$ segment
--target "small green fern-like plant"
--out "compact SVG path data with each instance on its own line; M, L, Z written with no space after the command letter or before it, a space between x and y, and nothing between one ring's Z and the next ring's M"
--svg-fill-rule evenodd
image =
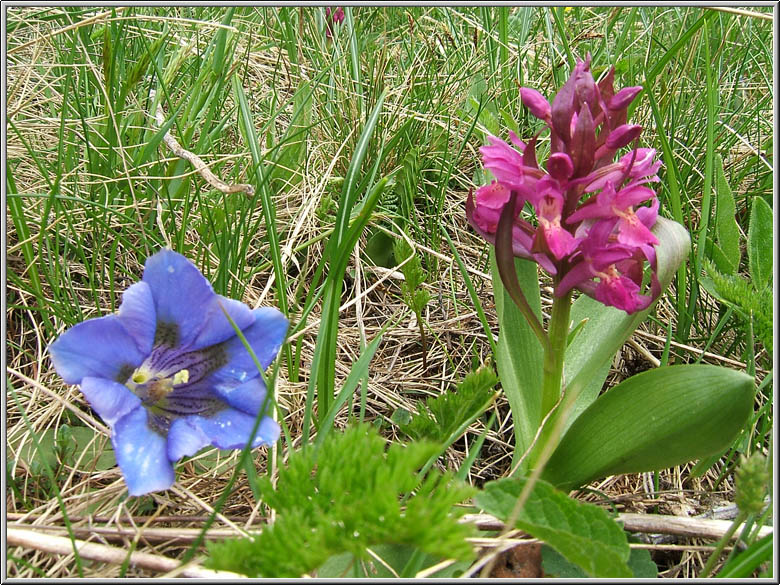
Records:
M418 414L413 416L408 423L400 425L401 430L411 438L417 440L425 439L441 443L446 443L453 440L455 434L473 421L488 408L497 394L492 391L498 380L498 378L491 368L484 366L468 374L458 385L455 392L449 392L433 398L429 398L425 403L418 402Z
M420 481L416 472L437 451L439 446L428 442L416 442L408 445L392 444L386 451L386 441L369 425L358 425L340 433L331 433L319 449L309 448L291 453L287 466L281 469L275 490L268 476L259 479L258 485L264 501L277 512L277 520L252 539L238 539L209 544L208 567L241 573L253 577L286 578L311 573L333 556L349 552L358 560L368 559L370 547L382 544L411 545L426 553L444 558L471 560L475 554L466 539L474 529L456 521L465 509L454 507L476 493L470 486L454 480L452 475L432 470Z
M405 279L401 284L401 290L403 301L415 314L421 337L423 365L425 371L427 367L427 341L422 317L422 313L430 300L430 293L421 286L426 280L427 274L423 269L419 258L405 239L397 239L394 245L396 260L399 264L410 257L412 258L400 267Z

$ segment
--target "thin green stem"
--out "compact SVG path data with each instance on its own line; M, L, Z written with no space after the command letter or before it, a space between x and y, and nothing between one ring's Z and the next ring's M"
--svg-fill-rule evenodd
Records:
M571 291L563 296L554 298L548 332L549 346L545 347L543 370L542 416L546 416L559 400L562 388L564 359L568 336L571 305Z
M713 570L724 548L731 538L739 525L740 525L746 520L747 516L746 512L740 511L738 515L734 520L731 525L718 543L705 564L699 577L704 578L709 577Z
M546 458L542 458L542 452L552 452L561 436L563 428L558 422L564 422L570 411L569 405L574 403L570 395L560 404L564 385L563 372L565 353L568 340L572 293L554 298L548 330L549 346L545 346L543 368L542 393L542 412L543 426L539 432L533 446L527 456L530 469L536 470L544 464Z

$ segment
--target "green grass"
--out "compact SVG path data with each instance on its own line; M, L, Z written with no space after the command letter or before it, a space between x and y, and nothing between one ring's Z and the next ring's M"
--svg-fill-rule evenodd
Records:
M754 16L690 7L346 7L346 20L326 39L324 7L11 8L7 15L7 364L88 413L88 405L56 377L45 352L47 344L73 323L116 310L123 290L140 277L145 258L167 244L192 259L221 293L254 305L277 305L291 320L291 340L281 352L278 393L287 438L276 447L279 459L316 433L318 424L342 426L351 415L374 423L392 435L392 412L439 394L492 357L497 332L486 244L466 226L464 206L468 190L484 182L478 150L489 134L530 136L539 126L520 103L518 83L550 96L569 74L575 57L591 53L596 77L615 64L617 86L644 85L630 118L645 126L641 145L656 148L664 160L660 186L661 214L687 226L695 245L645 330L663 341L640 340L665 363L709 361L752 372L761 385L753 426L712 473L729 472L736 453L766 446L771 435L772 359L740 318L698 285L716 228L713 163L719 155L734 198L738 228L746 236L754 198L773 204L772 27L770 8L750 8ZM381 232L388 247L403 231L414 241L431 300L419 316L429 342L426 370L421 362L419 329L410 327L397 279L368 252L368 236ZM10 435L28 442L62 424L57 401L10 375L17 400L8 400L7 425ZM502 397L490 411L498 420L489 433L481 420L451 452L478 441L484 455L467 459L476 482L506 473L511 447L512 432ZM120 497L116 474L90 483L80 467L57 492L64 508L77 517L86 514L80 498L93 497L89 513L114 514ZM225 182L253 184L253 196L216 191L161 142L167 129ZM9 511L55 510L29 486L34 480L29 464L7 454L18 495L8 501ZM227 483L233 458L213 469L209 488L187 467L178 466L179 481L213 504ZM381 330L384 335L367 370L360 368L359 401L339 395L350 372ZM17 575L32 576L53 567L16 553L13 561ZM161 514L204 512L194 502L153 502ZM227 511L247 515L241 496L221 497ZM152 117L159 101L167 124L158 129ZM85 576L106 576L108 569L83 565ZM142 499L122 503L131 514L140 512ZM745 248L739 273L748 274ZM335 416L333 402L347 405ZM538 149L550 148L543 135ZM74 576L60 566L58 576Z

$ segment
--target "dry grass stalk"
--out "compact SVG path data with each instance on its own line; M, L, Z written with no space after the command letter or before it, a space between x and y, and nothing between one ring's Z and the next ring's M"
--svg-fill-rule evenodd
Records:
M209 570L195 564L190 564L184 567L180 567L180 563L174 559L142 552L133 552L129 554L126 550L101 544L77 540L73 542L68 538L39 533L31 530L9 527L7 531L7 543L9 547L22 547L42 551L53 554L72 556L74 542L79 555L83 559L118 565L122 565L129 558L130 566L140 567L159 573L176 573L167 576L173 576L177 574L186 577L192 577L218 579L241 579L246 577L234 573Z
M240 183L236 184L227 184L216 176L199 156L183 148L170 132L166 131L163 137L163 140L173 154L191 163L197 171L207 183L216 189L226 194L230 194L242 192L251 197L254 193L254 188L252 185ZM165 123L165 116L162 107L162 103L158 103L155 114L154 119L158 127L162 127ZM152 89L150 92L150 101L154 101L156 97L156 92Z

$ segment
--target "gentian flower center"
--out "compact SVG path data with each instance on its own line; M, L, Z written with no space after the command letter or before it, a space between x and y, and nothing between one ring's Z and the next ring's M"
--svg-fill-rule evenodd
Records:
M120 382L139 398L150 415L150 428L164 434L175 419L192 415L212 415L224 408L224 403L211 392L212 383L207 381L212 374L228 362L228 356L222 343L193 351L188 351L180 346L180 336L178 326L171 323L157 322L155 342L151 352L139 367L131 372L126 372Z
M167 395L173 391L175 386L186 384L189 380L189 369L182 369L169 376L160 375L151 371L146 367L142 365L134 371L132 375L125 385L148 406L153 406L159 404L162 406Z

